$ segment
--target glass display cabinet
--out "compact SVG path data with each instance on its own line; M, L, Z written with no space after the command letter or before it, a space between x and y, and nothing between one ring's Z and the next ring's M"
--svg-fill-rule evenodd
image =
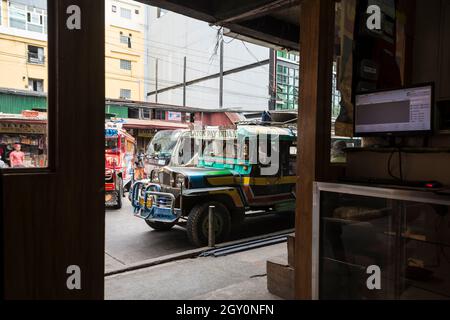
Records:
M316 183L314 199L313 240L313 296L318 299L450 299L450 195L423 191L326 183ZM372 287L378 277L380 286Z

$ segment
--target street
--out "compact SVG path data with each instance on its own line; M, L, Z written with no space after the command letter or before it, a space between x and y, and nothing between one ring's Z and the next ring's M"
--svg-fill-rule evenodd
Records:
M124 199L122 210L106 210L105 263L105 270L106 272L145 260L183 252L189 250L196 248L189 243L184 229L178 225L171 230L166 232L154 231L142 220L133 216L131 204L128 199ZM268 215L260 215L247 217L241 228L233 234L230 240L237 240L266 234L283 230L289 229L294 227L294 219L292 215L279 215L272 214Z

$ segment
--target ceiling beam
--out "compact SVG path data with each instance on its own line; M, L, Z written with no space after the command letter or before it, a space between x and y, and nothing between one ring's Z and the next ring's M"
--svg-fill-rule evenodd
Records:
M223 26L229 29L231 32L253 38L266 42L272 43L282 48L298 51L299 47L300 31L299 26L278 19L270 16L265 16L253 20L243 21L240 23L225 23Z
M299 26L264 14L272 13L284 8L289 5L293 6L301 2L300 0L229 0L225 1L219 0L193 0L189 1L181 0L137 0L140 2L150 5L163 8L176 13L188 16L192 18L204 21L214 25L219 25L225 27L234 33L275 45L279 47L294 50L298 50L299 44Z
M263 3L258 5L251 9L244 9L240 8L239 13L234 12L231 16L229 12L227 17L220 20L215 23L217 25L221 25L225 23L235 23L240 22L246 20L258 18L269 14L278 11L290 8L296 6L300 4L301 0L278 0L267 3ZM221 16L217 13L214 13L216 17Z
M217 20L214 16L212 7L213 1L207 0L193 0L189 1L181 0L137 0L137 1L148 5L157 7L161 8L183 15L188 16L192 18L212 23Z

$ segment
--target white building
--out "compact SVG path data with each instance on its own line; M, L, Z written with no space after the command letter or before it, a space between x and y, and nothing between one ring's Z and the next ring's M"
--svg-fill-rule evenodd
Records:
M183 83L184 71L184 59L186 56L186 80L188 81L220 73L220 32L217 27L210 26L206 23L171 12L154 7L149 7L147 20L148 26L146 43L147 47L146 91L155 93L157 81L159 90L172 86ZM244 110L267 110L270 98L269 91L269 64L237 73L224 76L223 108L240 108ZM270 49L224 36L224 71L268 60L270 55ZM186 106L217 109L219 105L220 80L217 78L187 86L186 91ZM166 104L183 105L183 87L157 94L157 102ZM154 94L146 98L152 102L156 102L156 95Z

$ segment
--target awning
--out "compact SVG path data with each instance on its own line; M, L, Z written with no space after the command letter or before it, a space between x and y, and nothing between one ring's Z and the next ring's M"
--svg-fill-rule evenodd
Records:
M185 123L172 122L168 121L158 120L149 120L129 119L124 119L123 127L127 129L146 129L167 130L188 129L189 125Z

